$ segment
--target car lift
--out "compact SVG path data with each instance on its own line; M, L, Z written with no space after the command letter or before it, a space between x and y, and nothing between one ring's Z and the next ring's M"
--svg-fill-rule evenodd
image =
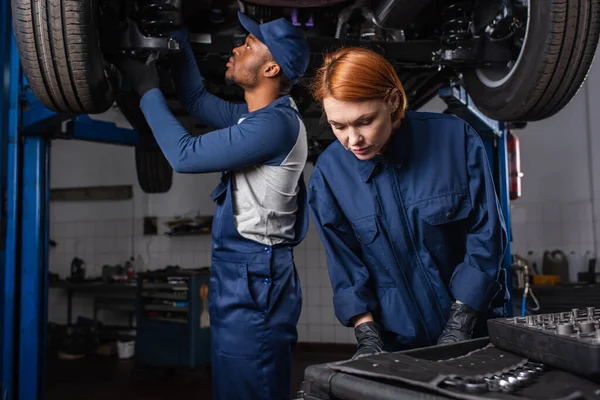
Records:
M49 169L50 144L52 138L76 139L134 146L139 142L137 132L117 127L111 123L95 121L86 116L75 116L54 113L42 106L29 90L21 70L13 34L9 0L0 3L0 56L1 66L0 75L3 94L0 98L0 203L1 207L0 222L0 378L1 400L40 400L45 398L46 342L48 281ZM439 95L448 105L448 111L469 122L480 134L484 140L496 179L497 190L508 228L510 224L506 142L506 129L503 123L490 120L475 108L464 89L453 86L441 89ZM503 263L506 269L509 289L511 285L510 273L511 257L509 228L509 245ZM60 134L61 126L66 121L66 134ZM506 307L512 316L512 300Z

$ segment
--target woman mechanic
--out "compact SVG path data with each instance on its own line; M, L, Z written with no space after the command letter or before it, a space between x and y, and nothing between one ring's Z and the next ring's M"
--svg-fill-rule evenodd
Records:
M327 119L337 139L318 159L309 184L309 207L326 250L329 274L334 294L333 300L336 317L344 326L353 327L358 345L354 358L384 351L396 351L429 345L453 343L486 334L486 319L503 315L507 292L501 264L507 241L506 230L482 140L467 123L451 115L406 111L407 101L402 85L392 65L380 55L362 48L344 48L326 56L312 86L313 95L323 106Z

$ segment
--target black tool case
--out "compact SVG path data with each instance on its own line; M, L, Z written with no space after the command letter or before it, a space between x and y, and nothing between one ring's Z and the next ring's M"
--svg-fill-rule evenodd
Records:
M545 364L568 371L595 381L600 381L600 329L598 329L598 315L592 307L587 310L591 313L589 317L582 311L574 310L575 316L570 312L549 314L531 315L527 317L499 318L488 321L489 339L497 347Z
M351 361L345 361L310 366L306 369L303 390L303 398L310 400L342 400L435 399L501 399L512 400L587 399L600 398L596 393L600 393L600 385L570 373L552 368L544 368L542 372L533 379L515 386L509 391L489 391L474 393L459 389L447 384L448 379L459 377L467 379L497 376L529 364L528 359L494 347L487 337L454 344L437 346L395 353L384 353Z

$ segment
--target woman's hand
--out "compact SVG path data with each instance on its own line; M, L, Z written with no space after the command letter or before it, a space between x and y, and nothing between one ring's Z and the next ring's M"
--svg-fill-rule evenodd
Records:
M383 352L382 329L378 323L374 321L369 312L369 315L363 319L356 319L354 331L358 343L356 352L352 358L352 360L365 356L377 354Z
M477 317L477 312L461 302L456 302L451 305L450 315L445 328L438 340L437 345L455 343L470 339L472 331L475 325Z

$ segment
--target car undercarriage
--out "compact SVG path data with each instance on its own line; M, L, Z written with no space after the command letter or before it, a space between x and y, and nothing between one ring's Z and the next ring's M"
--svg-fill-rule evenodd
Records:
M313 57L305 81L310 79L312 70L319 64L323 53L341 46L363 46L382 54L395 66L400 74L412 107L418 108L434 96L441 85L461 78L461 71L479 68L502 69L515 62L523 42L527 18L527 2L502 0L490 1L425 0L418 2L406 0L395 1L285 0L229 1L142 0L105 0L101 4L100 37L104 57L124 52L135 56L146 57L151 53L165 56L178 50L178 44L168 33L186 27L203 73L221 95L241 99L241 92L222 87L226 61L233 47L239 45L246 35L237 22L236 12L240 10L261 22L281 17L287 18L303 29L308 39ZM296 92L302 112L310 106L310 100L300 87Z
M299 85L294 88L292 95L305 119L319 118L322 112L312 101L306 85L325 52L343 46L363 46L384 55L396 68L407 93L410 108L418 109L434 97L442 86L461 81L462 70L480 68L502 69L515 62L523 42L527 18L527 7L524 2L494 1L459 1L437 0L415 1L315 0L311 1L269 0L256 1L106 0L101 4L100 25L102 51L106 58L123 53L138 57L147 57L153 53L160 59L179 49L178 42L169 35L172 31L184 28L190 31L190 39L201 71L211 92L235 102L243 101L243 92L238 88L229 86L224 82L225 64L232 49L245 39L246 34L237 22L236 12L240 10L260 22L282 17L289 19L303 30L308 39L312 55L308 73ZM310 129L311 149L314 158L333 138L328 129ZM167 69L162 75L162 88L169 98L174 99L173 87ZM172 100L171 109L182 116L185 112Z
M334 138L327 126L318 123L323 112L312 99L307 85L325 53L341 46L359 46L368 48L386 57L396 69L406 92L409 109L418 109L439 93L440 88L458 84L465 88L476 107L488 118L519 125L548 118L561 111L577 93L585 80L595 55L600 33L600 0L212 0L15 0L11 0L15 35L24 73L35 97L50 110L75 114L99 114L117 105L142 138L135 155L141 159L152 152L152 166L159 159L151 132L139 108L139 99L127 89L119 72L110 61L123 54L143 59L156 58L160 76L160 86L173 113L180 118L188 118L175 93L168 61L170 54L179 51L179 44L170 33L183 28L188 30L191 44L208 91L233 102L244 102L242 89L224 82L226 63L233 49L247 36L236 18L238 10L261 23L281 17L289 19L305 33L311 50L311 59L307 73L291 93L309 128L311 156L313 160ZM202 134L212 128L194 120L189 133ZM171 168L162 160L165 170Z

